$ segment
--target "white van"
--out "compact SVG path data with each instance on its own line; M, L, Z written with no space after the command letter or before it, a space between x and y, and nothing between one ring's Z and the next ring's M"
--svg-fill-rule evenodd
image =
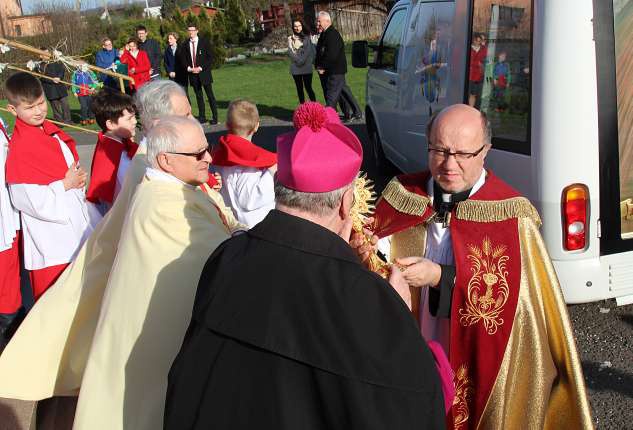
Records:
M586 302L615 297L619 304L633 303L633 0L461 0L445 1L403 0L395 4L390 12L379 43L354 42L353 66L369 67L366 91L366 114L368 131L373 141L374 155L378 162L386 158L405 173L426 169L427 149L426 124L433 113L450 104L469 103L487 113L493 129L493 150L488 154L487 165L498 175L530 198L540 211L543 221L542 232L568 303Z

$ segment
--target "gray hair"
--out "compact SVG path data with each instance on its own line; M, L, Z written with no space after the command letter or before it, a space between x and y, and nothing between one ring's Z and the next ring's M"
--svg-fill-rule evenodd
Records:
M318 16L323 17L327 19L331 22L332 20L330 13L326 11L320 11L318 14Z
M200 133L204 133L201 125L197 120L189 118L177 116L166 116L158 118L158 120L148 131L146 136L147 148L147 158L153 168L158 168L157 158L160 153L171 152L177 152L182 142L182 132L185 127L194 127L198 129Z
M139 112L141 122L146 129L151 126L152 122L160 117L173 114L171 98L174 95L180 95L186 97L184 89L178 84L169 80L156 80L147 83L140 88L136 94L135 99Z
M487 145L491 145L492 134L491 125L485 112L480 111L480 116L481 124L483 132L483 143ZM444 109L434 112L427 124L426 130L427 142L430 143L430 138L432 129L436 119L443 110Z
M287 188L275 179L275 185L274 187L276 203L286 207L296 209L320 216L326 215L332 212L340 203L344 193L353 185L349 184L341 188L329 192L317 193L302 192Z

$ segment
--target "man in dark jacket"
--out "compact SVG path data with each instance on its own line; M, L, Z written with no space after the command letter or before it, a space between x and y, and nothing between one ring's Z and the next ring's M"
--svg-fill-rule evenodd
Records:
M212 58L211 44L208 40L198 37L198 29L196 25L188 25L187 29L189 36L182 44L177 51L177 60L181 62L184 68L187 72L188 82L193 88L195 93L199 111L198 120L202 125L206 120L206 116L204 100L202 90L204 89L208 99L212 114L212 118L209 122L213 125L218 124L218 117L217 106L212 87L213 79L211 70Z
M362 111L345 80L345 75L347 71L347 64L343 39L340 34L332 25L331 18L328 12L323 11L318 13L317 22L317 30L320 34L317 44L316 51L315 67L318 72L327 106L335 108L339 102L345 120L362 119Z
M273 429L277 430L356 429L385 429L412 430L445 428L443 398L433 358L410 312L410 300L402 300L394 288L404 293L410 290L396 268L387 282L364 267L348 243L351 227L351 209L354 204L354 182L362 161L362 147L355 135L342 124L320 124L315 120L295 133L281 137L278 143L278 168L275 187L276 207L263 221L247 232L225 242L217 248L204 267L197 291L192 318L182 347L170 370L165 413L165 429Z
M146 52L149 58L151 66L150 73L150 79L155 79L160 77L161 69L161 63L162 55L159 42L154 39L148 38L148 33L145 26L140 25L136 29L137 37L139 41L138 48Z
M52 79L40 78L45 95L51 106L53 111L53 116L56 121L67 123L71 123L71 116L67 98L68 92L65 85L59 82L64 79L65 73L65 67L59 62L46 62L44 60L38 65L38 73L54 78Z

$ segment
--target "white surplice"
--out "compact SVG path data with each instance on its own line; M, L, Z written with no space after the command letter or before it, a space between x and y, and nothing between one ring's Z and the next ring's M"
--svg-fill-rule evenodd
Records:
M214 166L215 170L222 176L222 186L220 193L224 199L226 205L231 207L237 220L251 228L265 218L269 211L273 209L275 205L274 184L274 176L269 169L265 169L241 166Z
M8 150L8 141L4 133L0 132L0 252L11 249L17 232L20 228L18 211L14 208L11 202L5 178L5 166Z
M11 198L16 209L21 213L24 247L24 263L27 270L35 270L71 262L78 250L100 220L101 216L93 205L86 204L85 189L77 189L65 190L62 179L46 185L30 184L9 184ZM66 144L56 136L68 168L74 161L73 154Z

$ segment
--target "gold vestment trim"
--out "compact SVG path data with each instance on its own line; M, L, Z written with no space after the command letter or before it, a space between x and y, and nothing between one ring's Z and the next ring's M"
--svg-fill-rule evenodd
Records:
M537 226L541 226L541 220L537 210L534 207L525 197L514 197L509 199L501 200L486 201L480 200L467 200L457 203L456 208L456 218L463 220L477 222L497 222L515 218L530 218Z
M416 216L422 216L430 203L430 198L422 196L407 190L399 181L395 176L387 185L382 193L382 197L396 210L403 213Z

